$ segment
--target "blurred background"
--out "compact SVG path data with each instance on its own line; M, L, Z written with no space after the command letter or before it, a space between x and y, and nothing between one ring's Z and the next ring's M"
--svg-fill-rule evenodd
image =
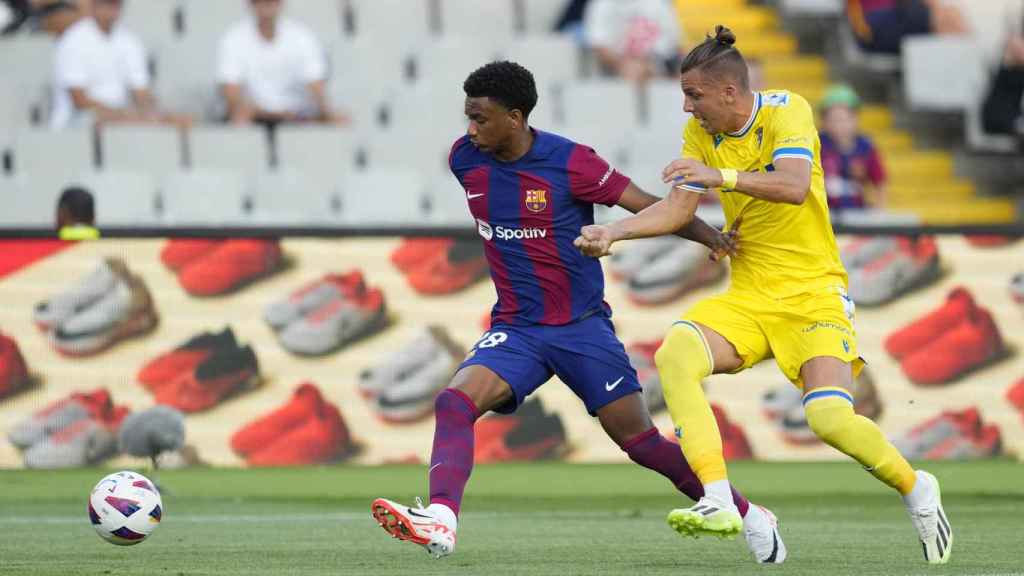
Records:
M757 89L787 89L805 96L817 109L828 197L858 309L858 332L869 370L858 384L858 411L873 419L913 458L990 458L1024 448L1024 246L1020 211L1024 197L1024 0L16 0L0 1L0 433L0 467L65 467L132 460L117 437L127 416L160 404L184 417L185 445L161 447L164 465L297 465L339 461L367 464L426 461L432 434L432 401L468 348L484 336L495 293L459 185L447 171L447 150L464 129L462 80L475 68L495 58L513 59L533 71L541 98L529 123L588 144L649 192L661 194L660 170L678 154L686 118L675 72L681 57L719 23L734 30ZM726 271L697 246L665 239L631 245L606 264L608 298L660 428L670 430L652 357L666 326L693 302L724 288ZM807 429L798 395L770 362L737 377L707 381L730 458L834 459ZM573 461L626 461L567 389L551 382L515 416L484 418L477 427L477 461L561 458ZM58 227L70 238L90 237L95 223L104 239L88 243L51 239ZM700 214L720 224L722 214L710 197ZM601 208L599 219L620 214Z

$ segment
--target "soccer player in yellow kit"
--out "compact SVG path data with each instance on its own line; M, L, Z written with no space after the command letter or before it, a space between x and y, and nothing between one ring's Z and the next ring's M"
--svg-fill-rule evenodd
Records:
M736 373L772 356L783 373L803 391L803 403L809 425L820 439L862 464L875 477L900 493L930 563L946 563L954 538L941 504L938 481L929 472L915 471L872 421L853 411L853 380L864 364L858 355L853 303L846 294L847 280L830 222L820 159L820 145L810 106L802 96L786 91L750 92L745 59L734 46L736 35L722 26L687 55L680 69L686 112L693 114L685 130L682 157L667 165L662 178L675 186L663 200L635 215L610 224L583 227L575 245L588 256L603 257L615 241L672 233L690 222L701 194L717 188L729 227L740 226L740 248L731 261L731 285L726 292L698 303L673 325L655 357L666 400L684 455L705 487L705 497L691 508L672 510L667 522L682 535L736 535L742 526L733 507L719 430L701 387L701 379L713 373Z

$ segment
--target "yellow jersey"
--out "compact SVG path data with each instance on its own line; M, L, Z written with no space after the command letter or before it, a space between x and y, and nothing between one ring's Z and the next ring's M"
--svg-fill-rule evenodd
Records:
M847 289L847 274L841 262L830 219L820 155L820 142L811 107L803 97L791 92L774 90L755 93L755 104L750 118L742 129L734 133L708 134L696 121L690 121L684 129L682 156L697 159L709 167L750 172L770 172L774 170L774 162L781 158L800 158L812 163L810 190L803 204L795 205L760 200L739 192L722 191L720 196L728 227L740 215L740 251L731 260L731 290L750 291L779 298L832 286ZM684 189L706 192L700 185L682 185Z

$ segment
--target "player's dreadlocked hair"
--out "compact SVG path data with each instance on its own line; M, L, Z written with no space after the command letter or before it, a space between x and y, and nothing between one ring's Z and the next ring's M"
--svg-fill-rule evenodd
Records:
M468 76L463 85L466 95L471 98L487 97L498 102L510 110L519 109L526 119L537 103L538 97L533 75L530 71L517 63L506 61L495 61L487 64L477 69Z
M738 82L741 88L749 89L748 67L739 50L734 47L736 36L731 30L718 24L715 29L715 36L707 35L705 40L699 45L689 52L681 64L681 74L685 74L694 69L699 69L704 73L716 78L730 77Z

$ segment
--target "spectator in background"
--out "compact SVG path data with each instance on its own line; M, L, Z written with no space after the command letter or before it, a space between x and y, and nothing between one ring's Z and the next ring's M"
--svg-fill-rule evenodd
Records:
M186 127L191 124L191 118L159 111L149 88L150 78L147 66L147 56L141 41L132 33L119 25L123 0L94 0L87 16L78 20L59 35L55 51L54 100L51 127L57 129L92 121L100 124L120 122L163 123Z
M956 7L944 4L942 0L847 0L847 15L849 23L860 46L870 52L896 54L900 52L901 41L906 36L928 34L967 34L968 28L963 16Z
M586 6L584 18L584 36L604 73L621 77L634 82L642 82L652 77L676 75L681 52L681 39L676 12L668 0L593 0Z
M95 228L95 212L93 195L86 189L79 187L69 187L64 190L59 199L56 212L56 226L61 240L82 240L98 238L98 232Z
M821 103L822 130L820 134L822 164L830 209L835 213L847 209L883 208L886 197L886 174L878 152L870 139L859 131L858 120L859 98L854 90L845 85L834 85L828 89Z
M34 9L32 14L41 30L59 40L63 33L84 16L81 7L72 2L64 0L55 0L41 5Z
M282 0L249 0L253 15L231 27L221 40L218 58L218 78L227 107L228 119L234 124L292 122L302 121L347 124L348 118L331 110L326 95L327 62L324 50L312 31L302 24L281 16Z
M1024 144L1024 34L1015 34L1007 42L1000 67L994 77L983 105L982 117L984 130L989 133L1014 135Z

